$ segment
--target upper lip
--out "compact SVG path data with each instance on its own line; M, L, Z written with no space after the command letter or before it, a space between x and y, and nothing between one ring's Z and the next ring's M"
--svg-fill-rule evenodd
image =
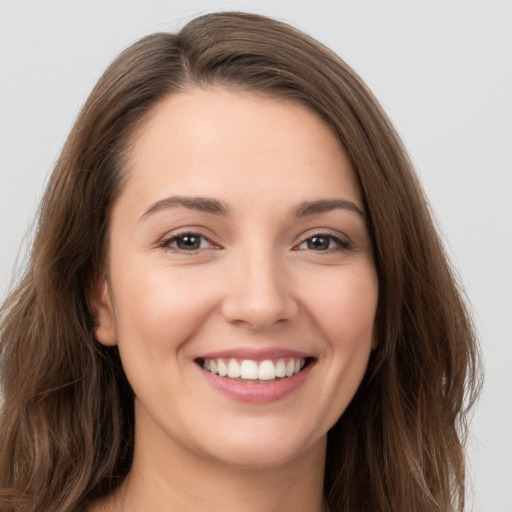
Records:
M246 359L258 361L287 358L302 358L304 359L313 357L312 355L299 351L279 347L269 348L258 348L240 347L216 351L201 355L198 359Z

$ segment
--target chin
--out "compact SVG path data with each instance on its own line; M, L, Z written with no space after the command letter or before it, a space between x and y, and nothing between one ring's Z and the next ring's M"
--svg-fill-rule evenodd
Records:
M228 429L223 435L211 440L210 446L203 446L203 453L209 458L237 468L258 469L283 466L305 457L310 457L313 452L323 456L327 437L326 433L305 434L301 432L294 433L292 428L284 429L280 426L262 425L260 429L249 429L233 431Z

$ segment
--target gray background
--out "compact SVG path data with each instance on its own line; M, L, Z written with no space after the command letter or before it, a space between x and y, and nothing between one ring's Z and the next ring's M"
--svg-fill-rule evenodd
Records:
M465 286L475 315L485 357L486 384L474 417L469 449L471 486L468 510L487 512L512 512L512 87L512 2L508 0L403 0L227 1L152 1L86 1L0 0L0 301L13 281L15 263L22 268L31 225L46 179L78 111L98 77L118 52L137 38L155 30L174 30L199 13L222 9L255 11L289 21L331 47L352 65L369 84L398 128L414 161L435 212L451 256Z

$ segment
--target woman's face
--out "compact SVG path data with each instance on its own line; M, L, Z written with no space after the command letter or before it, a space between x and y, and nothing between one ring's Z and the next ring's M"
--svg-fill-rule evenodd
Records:
M97 338L106 345L118 344L125 371L135 393L137 438L156 453L188 453L229 464L256 467L279 465L312 452L323 453L327 432L347 407L362 380L375 339L374 327L378 288L370 238L366 227L360 189L348 157L327 125L314 113L297 103L219 88L193 88L161 102L137 133L131 152L124 188L113 208L106 279L97 287L98 321Z

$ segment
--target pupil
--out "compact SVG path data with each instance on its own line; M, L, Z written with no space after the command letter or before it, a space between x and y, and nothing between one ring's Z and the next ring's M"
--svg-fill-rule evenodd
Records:
M316 236L311 238L308 242L308 248L312 250L324 250L329 248L329 237Z
M186 235L181 237L177 239L177 244L180 249L191 250L198 249L200 245L200 238L196 236L192 235Z

